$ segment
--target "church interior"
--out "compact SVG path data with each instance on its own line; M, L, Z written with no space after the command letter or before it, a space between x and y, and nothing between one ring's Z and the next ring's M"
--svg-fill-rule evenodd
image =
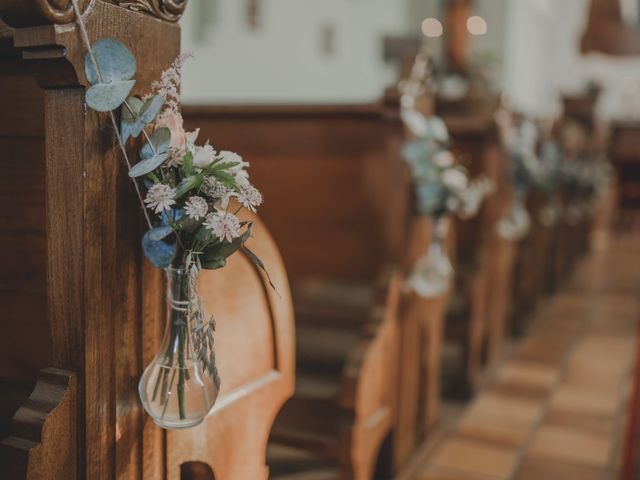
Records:
M0 159L4 168L0 183L0 251L0 479L265 480L640 480L640 1L627 0L0 0Z

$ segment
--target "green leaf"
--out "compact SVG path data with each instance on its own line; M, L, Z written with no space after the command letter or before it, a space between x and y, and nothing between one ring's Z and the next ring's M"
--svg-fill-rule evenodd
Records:
M248 222L247 230L239 237L230 242L219 243L204 250L201 260L202 268L209 269L215 269L220 268L225 265L226 259L241 248L244 244L252 235L253 224Z
M256 254L249 249L243 244L243 251L252 262L255 266L264 272L270 285L273 290L277 293L277 291L264 264Z
M208 171L212 171L210 172L221 170L227 170L240 164L237 162L221 162L217 161L219 162L214 162L208 167Z
M135 80L130 80L126 81L114 81L110 83L102 83L94 85L87 90L85 97L87 105L93 109L100 112L107 112L117 109L125 100L131 91L135 83Z
M149 174L161 165L166 161L169 155L166 151L155 155L150 158L145 159L139 162L133 166L129 172L129 176L132 178L136 178L145 175Z
M192 152L188 152L183 158L183 163L182 170L185 176L188 176L192 175L193 171L193 156Z
M106 84L116 81L130 80L136 72L136 61L131 51L121 43L112 39L100 39L93 43L91 48L100 72L101 80L95 69L94 65L89 52L85 56L85 71L87 79L92 85L100 83Z
M154 156L154 149L155 151L155 155L166 153L168 152L171 139L171 133L168 127L164 127L157 130L151 134L150 139L151 145L147 142L140 151L140 157L144 160L148 159ZM153 148L150 146L153 145Z
M131 97L127 98L127 103L133 112L133 115L126 106L122 109L121 126L121 133L122 141L126 142L129 136L136 138L140 135L142 131L147 125L155 120L161 109L164 104L164 97L160 95L156 95L143 102L135 97Z
M233 189L237 189L237 185L235 180L233 176L225 171L219 170L214 170L209 173L218 180L224 185L228 188Z
M183 179L178 185L175 190L175 197L180 198L191 190L199 188L203 180L202 176L198 175L193 175Z

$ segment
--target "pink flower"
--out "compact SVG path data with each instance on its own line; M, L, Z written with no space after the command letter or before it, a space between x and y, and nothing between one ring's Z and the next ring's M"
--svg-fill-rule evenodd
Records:
M169 109L167 109L159 115L156 121L156 129L165 127L170 129L171 135L171 139L170 148L180 152L183 156L186 152L186 143L187 141L186 134L183 127L183 119L181 114Z

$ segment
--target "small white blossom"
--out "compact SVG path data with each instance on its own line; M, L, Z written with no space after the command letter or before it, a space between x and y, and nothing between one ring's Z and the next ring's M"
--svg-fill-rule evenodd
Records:
M223 162L237 163L234 166L229 168L229 172L234 178L236 182L239 186L245 185L249 183L249 175L246 170L250 165L249 163L244 161L242 157L236 153L229 151L220 151L217 157Z
M222 241L230 242L234 239L240 237L240 222L236 216L230 213L209 213L206 217L203 225L211 231L216 237Z
M174 147L169 147L169 157L165 164L166 166L171 167L179 167L183 165L183 159L184 153L182 149Z
M455 161L453 154L447 150L442 150L435 154L432 159L433 164L441 168L448 168L454 165Z
M215 158L216 152L212 146L207 144L203 146L195 146L193 156L193 166L196 168L203 169L207 167L211 164Z
M196 221L202 219L207 214L208 210L208 206L207 202L204 198L197 196L191 196L185 203L184 211L186 215Z
M468 179L466 175L461 171L455 168L451 168L446 170L442 173L442 181L445 187L455 191L460 191L465 189L468 185Z
M262 194L256 188L249 184L240 186L240 192L236 193L236 197L238 201L242 206L255 213L256 212L256 208L262 204L263 200Z
M213 199L223 199L229 197L232 191L221 182L212 176L207 176L204 180L201 189L203 193Z
M169 210L171 206L175 204L175 192L170 186L158 183L153 185L148 191L144 201L150 209L154 210L155 213L160 213L164 210Z

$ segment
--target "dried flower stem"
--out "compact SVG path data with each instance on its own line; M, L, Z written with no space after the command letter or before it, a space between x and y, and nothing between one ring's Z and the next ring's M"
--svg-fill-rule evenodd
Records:
M76 0L71 0L76 17L77 22L85 48L86 48L99 80L102 82L102 76L96 59L91 48L90 40L86 29ZM125 147L122 141L116 119L112 110L109 114L119 147L128 170L131 170L131 163ZM145 205L139 185L135 178L131 178L147 224L150 229L154 227ZM152 150L155 148L151 145Z

